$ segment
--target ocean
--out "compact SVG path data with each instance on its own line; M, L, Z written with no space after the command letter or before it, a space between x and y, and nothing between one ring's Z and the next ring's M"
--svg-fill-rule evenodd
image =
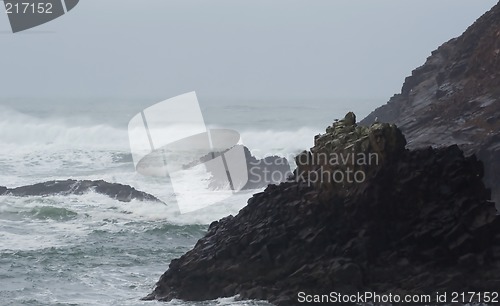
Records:
M204 210L180 215L170 183L162 179L143 176L135 172L128 141L127 128L128 120L143 108L158 102L151 99L94 99L71 101L60 99L4 99L0 104L0 186L14 187L52 180L81 179L99 180L127 184L161 198L165 203L136 201L122 202L91 192L81 195L16 197L0 196L0 305L270 305L261 301L237 301L234 297L196 303L175 300L167 303L139 300L153 290L155 283L168 267L170 261L191 249L199 238L203 236L211 222L231 214L236 215L252 194L261 190L242 192ZM341 118L350 110L356 111L360 120L375 106L384 101L350 101L346 103L325 100L317 103L302 101L290 104L270 101L253 102L249 101L200 104L208 126L229 128L240 131L242 142L258 157L276 154L290 159L297 153L312 146L314 135L322 132L336 118Z

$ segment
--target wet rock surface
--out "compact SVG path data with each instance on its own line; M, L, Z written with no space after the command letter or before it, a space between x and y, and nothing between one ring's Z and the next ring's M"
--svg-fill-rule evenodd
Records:
M279 156L267 156L261 159L256 158L246 146L241 145L237 145L234 147L241 147L244 153L246 161L248 180L246 184L240 189L259 189L265 187L270 184L277 184L285 181L292 173L287 159ZM204 156L197 161L189 164L184 167L188 168L205 162L205 164L207 170L211 175L209 187L213 189L226 188L227 176L226 172L221 172L215 164L215 168L211 168L206 162L218 157L221 156L221 152L213 152Z
M376 172L383 164L391 161L396 156L405 150L406 141L400 130L393 124L381 123L377 122L368 127L356 125L356 115L350 111L344 119L335 121L331 126L327 127L325 133L316 135L314 139L314 146L308 151L304 151L295 158L297 168L294 173L296 180L312 183L323 191L341 193L352 190L354 186ZM356 176L361 173L361 177Z
M93 180L75 180L69 179L67 180L61 180L51 181L13 188L7 188L0 185L0 195L25 196L41 196L58 195L83 194L91 191L108 196L119 201L128 202L132 200L153 201L162 202L152 195L138 190L130 186L116 183L111 183L101 180L91 181Z
M485 183L492 189L494 201L500 204L500 44L500 3L481 17L460 36L445 43L432 53L423 66L414 70L411 76L407 77L400 93L392 97L387 104L377 109L360 123L369 126L377 117L379 121L394 123L401 128L407 139L409 148L431 146L448 146L457 143L468 155L475 154L485 163Z
M144 299L168 301L172 299L195 300L206 300L237 295L244 299L263 299L278 305L297 305L299 291L309 294L350 293L372 291L381 294L417 294L453 291L498 291L500 284L500 220L490 199L490 191L482 184L483 164L473 156L465 157L461 149L455 145L443 148L404 149L405 139L394 125L376 123L369 127L358 127L349 113L344 119L335 123L322 135L316 137L315 146L306 154L313 155L323 151L332 154L345 151L366 154L376 151L384 162L376 165L354 165L369 174L363 182L340 184L335 182L319 183L295 179L278 185L270 185L262 192L254 195L236 216L229 216L211 224L205 237L199 240L193 249L170 263L168 270L162 275L153 292ZM299 170L313 172L332 166L328 164L318 165L310 159L299 166ZM344 169L354 166L347 161L339 166Z
M278 156L266 156L263 158L259 159L254 156L247 147L244 147L245 155L247 162L248 181L242 189L258 189L266 186L270 184L277 184L285 181L292 174L289 163L286 158Z

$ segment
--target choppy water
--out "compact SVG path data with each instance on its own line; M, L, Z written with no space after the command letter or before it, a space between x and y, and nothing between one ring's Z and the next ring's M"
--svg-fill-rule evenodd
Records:
M247 192L232 197L203 211L180 215L171 189L166 181L141 176L135 172L129 150L125 119L104 121L98 118L113 118L113 114L90 107L74 116L70 108L48 115L35 103L32 110L25 105L21 112L1 106L0 119L0 185L12 187L55 179L101 179L130 185L162 198L166 203L132 201L123 203L95 193L80 195L17 198L9 196L0 197L0 305L166 305L157 302L140 302L140 298L151 292L155 283L167 268L170 261L188 251L205 232L210 222L230 214L236 214L245 204L251 193ZM217 110L205 109L211 122L215 125L239 129L244 142L257 155L279 154L289 156L312 145L312 137L332 120L321 119L313 122L319 126L310 126L296 119L300 112L306 121L317 112L313 107L309 111L278 109L274 115L261 108L226 106ZM242 302L229 298L199 303L172 301L168 305L268 305L263 302L252 301ZM331 119L343 116L341 108L336 114L328 115ZM129 110L124 105L126 115L135 111L130 104ZM278 116L283 123L271 121Z

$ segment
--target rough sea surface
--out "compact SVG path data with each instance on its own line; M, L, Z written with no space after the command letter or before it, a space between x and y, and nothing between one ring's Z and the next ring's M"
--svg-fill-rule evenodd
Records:
M51 104L39 104L35 101L5 101L0 107L0 186L14 187L56 179L97 179L126 184L159 197L166 203L134 201L123 203L92 192L82 195L34 197L0 197L0 299L2 305L269 305L260 301L237 301L234 297L198 303L177 301L167 303L139 301L152 290L155 283L167 268L170 261L188 251L204 233L211 222L230 214L237 214L254 191L238 194L203 211L180 215L176 205L175 196L166 180L141 176L135 172L129 150L126 121L139 110L133 100L126 103L94 101L79 103L77 109L64 101L55 101ZM345 105L329 112L318 112L318 107L268 107L265 103L259 106L233 105L201 106L208 124L235 129L241 133L243 143L258 157L274 154L289 157L313 145L310 140L335 118L340 118L349 110ZM206 197L211 194L193 194L192 198L195 202L197 196ZM185 177L187 185L197 177ZM363 115L372 107L368 104Z

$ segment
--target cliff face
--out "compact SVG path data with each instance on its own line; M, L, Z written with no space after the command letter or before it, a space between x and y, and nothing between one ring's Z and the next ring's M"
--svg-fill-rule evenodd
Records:
M408 141L408 148L414 148L428 146L445 146L457 143L467 154L475 153L485 164L485 184L492 189L494 200L500 204L500 33L500 2L480 18L459 37L445 43L432 53L423 66L416 69L406 78L400 94L393 96L387 104L377 109L360 123L369 126L377 117L379 121L394 123L402 130Z
M483 16L461 36L444 44L406 79L401 92L362 121L363 126L356 125L354 115L350 114L326 129L326 133L315 137L315 147L298 155L294 180L276 186L270 185L264 192L254 195L237 215L225 218L211 224L208 232L191 251L172 262L147 299L168 300L176 298L187 300L205 300L239 294L242 298L263 299L278 305L299 305L298 293L316 294L370 292L381 294L429 294L435 297L435 292L497 292L500 287L500 221L483 180L483 161L486 166L485 182L496 191L496 200L500 200L500 134L500 3ZM377 162L370 164L371 155L376 155ZM398 128L390 123L396 123L406 136L406 141ZM356 177L358 171L366 175Z
M144 299L170 300L176 298L187 300L205 300L238 295L243 298L268 300L277 305L299 305L298 293L316 294L370 292L381 294L433 294L437 292L497 291L500 286L500 221L493 204L489 200L490 194L482 182L483 164L473 156L465 158L458 146L436 149L404 150L405 140L400 131L393 125L378 123L368 128L356 126L354 115L348 114L344 119L327 128L326 133L316 136L315 146L309 151L302 153L308 159L301 159L293 180L276 186L271 184L264 192L254 195L237 215L227 217L211 224L205 237L199 240L193 249L170 263L169 268L161 277L154 291ZM349 182L346 173L365 172L365 181L358 176ZM363 157L376 153L379 163L369 164ZM342 180L334 180L340 170L344 175Z

